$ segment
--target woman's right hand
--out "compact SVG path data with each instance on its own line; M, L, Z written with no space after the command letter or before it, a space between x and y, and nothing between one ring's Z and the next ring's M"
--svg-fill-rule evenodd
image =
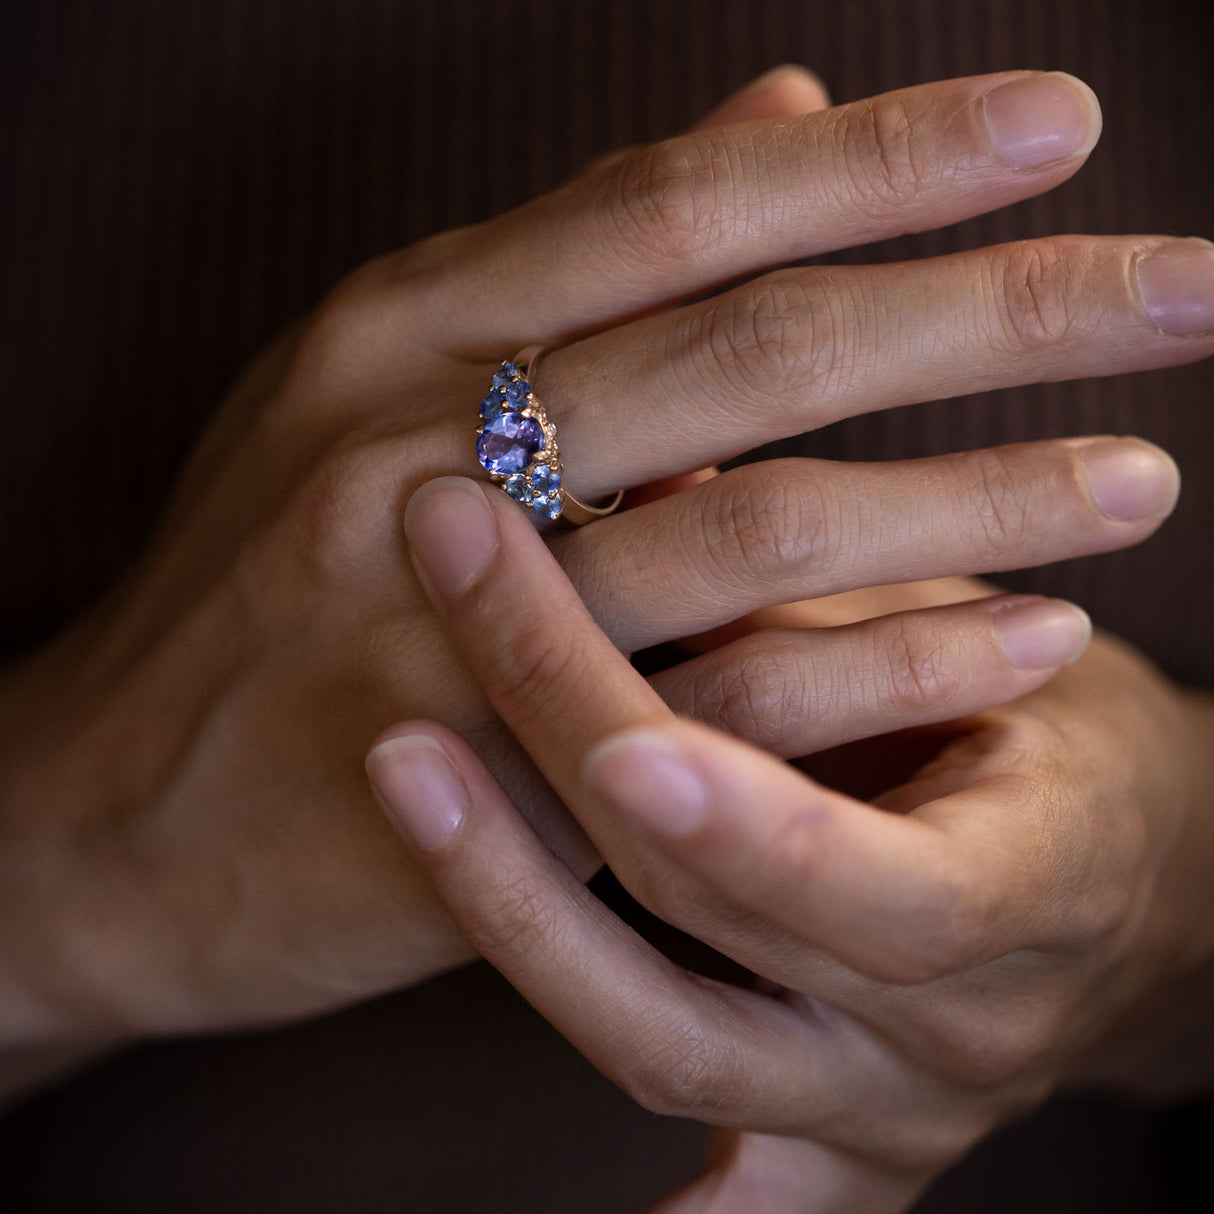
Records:
M921 86L834 109L724 125L623 154L516 212L382 258L357 272L252 370L205 438L150 552L122 587L58 644L10 674L0 695L1 997L9 1045L212 1028L307 1015L421 978L470 954L368 797L360 766L369 739L401 717L437 719L469 741L555 851L584 876L598 860L447 644L402 550L399 515L414 488L438 474L471 471L476 409L498 361L533 341L552 346L537 387L559 427L567 481L583 499L688 471L847 415L1034 380L1105 374L1190 361L1214 351L1199 275L1208 272L1208 247L1159 237L1068 237L1023 242L904 265L778 269L695 304L671 305L782 262L950 222L1048 190L1076 171L1097 136L1098 112L1085 88L1061 76L1009 73ZM759 607L881 583L1011 568L1132 544L1148 536L1173 504L1175 468L1143 442L1046 442L903 463L852 465L798 459L745 467L550 541L575 587L623 651L713 628ZM1069 653L1049 649L1050 607L1009 651L999 647L988 610L977 605L830 634L762 634L713 650L669 696L677 712L720 720L789 754L1010 699L1043 682ZM806 686L836 693L800 719L769 688ZM508 152L486 174L515 170Z
M749 745L675 716L597 628L540 539L507 502L468 481L443 478L417 491L405 512L410 548L455 646L475 668L491 635L498 661L481 669L487 695L586 829L623 885L653 914L730 957L762 980L754 992L711 981L671 963L610 912L538 840L464 741L431 722L402 722L384 734L366 764L387 812L480 952L598 1068L654 1113L695 1118L730 1131L707 1172L658 1209L703 1214L893 1214L990 1131L1076 1079L1123 1074L1166 1039L1143 1026L1198 1024L1191 1001L1209 985L1214 939L1208 917L1214 846L1209 774L1210 717L1126 646L1101 637L1077 664L1016 702L899 739L845 748L875 800L845 797ZM825 686L846 675L840 638L818 639ZM1173 1072L1209 1082L1174 1036L1167 1038ZM1016 609L1000 598L984 600L997 631ZM957 608L914 615L920 629ZM464 576L441 576L458 551ZM889 779L891 753L900 750L901 770Z

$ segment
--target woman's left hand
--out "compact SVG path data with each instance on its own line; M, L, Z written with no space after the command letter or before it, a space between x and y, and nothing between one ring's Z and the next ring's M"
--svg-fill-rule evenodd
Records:
M477 576L435 604L451 637L495 705L625 885L648 909L752 969L762 981L753 992L712 982L674 966L612 916L540 842L467 744L428 721L399 724L380 739L367 764L379 796L456 920L478 950L604 1072L653 1112L694 1117L732 1131L704 1175L659 1206L663 1212L748 1210L749 1214L898 1211L981 1136L1078 1075L1089 1075L1145 1009L1211 961L1214 931L1206 906L1214 862L1214 824L1207 810L1195 711L1137 655L1109 639L1032 695L936 732L933 758L870 805L829 789L743 742L673 715L595 625L547 549L513 504L489 494L499 539ZM417 493L405 519L421 573L443 526L459 529L452 494Z

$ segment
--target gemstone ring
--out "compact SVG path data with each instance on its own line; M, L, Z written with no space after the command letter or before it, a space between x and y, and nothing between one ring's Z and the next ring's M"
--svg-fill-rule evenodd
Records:
M556 444L556 429L534 391L532 384L542 348L533 345L520 352L513 361L504 361L494 374L491 389L482 401L475 449L480 463L511 498L547 519L560 518L577 526L612 513L622 501L622 489L605 506L591 507L577 500L563 485L560 454Z

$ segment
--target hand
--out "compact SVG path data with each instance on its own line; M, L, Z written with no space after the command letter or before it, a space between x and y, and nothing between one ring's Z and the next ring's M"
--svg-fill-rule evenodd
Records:
M748 120L629 152L500 220L439 236L358 270L239 386L200 448L154 546L126 584L72 634L8 678L0 698L4 922L22 926L0 942L0 993L10 1043L202 1029L310 1014L421 978L468 956L467 947L370 802L360 770L366 739L402 716L438 719L469 741L555 850L585 875L598 861L447 645L398 544L399 507L423 480L470 466L472 415L498 359L535 340L552 346L537 387L559 424L568 484L583 498L677 474L847 414L1031 380L1139 369L1202 357L1214 338L1163 332L1148 314L1196 246L1163 238L1065 238L1026 242L904 265L781 270L677 310L669 305L785 260L952 221L1044 191L1076 171L1097 135L1098 113L1087 91L1061 77L1010 73L931 85L793 118L761 115L822 102L817 86L784 73L775 92L744 99ZM1175 469L1145 443L1063 441L884 466L788 461L737 470L550 543L614 644L625 650L715 627L758 607L883 582L1015 567L1133 543L1150 534L1175 497ZM857 687L898 683L908 716L950 715L1025 692L1070 654L1039 649L1018 669L989 640L989 615L977 609L937 621L988 640L979 661L924 684L939 632L878 625L854 638ZM751 688L753 670L793 687L814 650L779 637L703 657L693 712L719 714L721 686ZM856 700L841 680L836 708L888 729L887 696ZM830 728L790 715L792 749L830 743Z
M1214 839L1201 744L1183 700L1138 657L1110 639L1027 697L935 732L932 760L869 806L826 788L760 751L672 714L597 628L546 550L509 504L485 498L468 482L439 481L418 490L405 515L412 550L458 652L480 673L491 701L577 816L619 879L650 910L750 968L763 980L754 992L718 985L674 967L609 913L535 836L465 742L431 722L394 726L371 753L367 767L384 805L471 942L595 1064L653 1112L690 1116L736 1131L705 1175L661 1211L870 1212L903 1210L930 1179L993 1127L1093 1065L1157 997L1210 963L1214 934L1207 911ZM463 561L459 580L443 576L454 545ZM859 756L870 778L878 744ZM920 625L958 608L917 612Z

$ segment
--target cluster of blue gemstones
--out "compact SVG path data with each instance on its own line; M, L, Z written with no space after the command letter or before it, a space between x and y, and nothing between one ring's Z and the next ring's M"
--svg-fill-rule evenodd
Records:
M534 456L545 447L546 438L543 425L537 418L524 416L522 412L532 402L530 385L514 363L503 362L494 375L492 388L482 401L480 412L483 423L476 444L477 456L483 467L491 473L505 478L503 487L514 500L531 507L544 518L554 519L560 516L562 508L560 495L561 477L559 469L552 464L543 463L530 467Z

